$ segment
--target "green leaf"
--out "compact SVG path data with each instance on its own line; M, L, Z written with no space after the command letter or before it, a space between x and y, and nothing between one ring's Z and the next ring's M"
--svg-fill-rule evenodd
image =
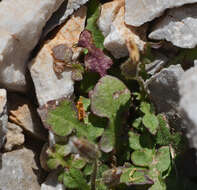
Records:
M121 116L128 108L130 97L130 92L126 86L118 79L114 77L110 76L106 76L101 78L95 87L93 92L91 96L91 109L93 113L101 117L105 117L109 119L109 125L105 130L103 135L101 139L101 150L105 152L111 152L115 147L117 136L120 133L121 127L120 119L117 117L121 117Z
M47 164L50 169L56 169L59 167L57 166L68 167L67 163L64 159L64 153L66 152L58 152L60 147L61 146L56 145L55 147L55 151L53 151L50 149L47 150L47 155L48 153L49 159L47 160ZM67 153L66 154L67 156Z
M70 159L70 165L69 163L70 167L78 169L80 169L84 168L87 162L84 158L80 157L78 155L76 156L72 156Z
M83 51L85 55L88 54L88 49L86 48L84 48Z
M73 168L71 168L69 172L72 178L77 182L79 186L78 188L82 190L90 190L90 189L89 185L88 185L86 180L83 175L81 171L77 169Z
M164 120L162 115L158 115L157 117L159 122L159 126L158 131L156 137L156 143L159 145L164 145L162 146L169 145L171 141L171 135L170 130L167 126L167 124L165 120Z
M154 181L154 185L153 185L147 190L167 190L167 188L165 182L162 180L158 179Z
M153 182L149 177L148 179L147 173L147 169L143 168L137 167L132 166L132 167L124 169L122 174L120 178L120 183L123 183L131 185L132 184L139 184L137 185L141 184L143 185L146 184L153 184Z
M67 136L71 133L73 129L77 129L79 131L76 131L82 135L86 135L85 130L85 125L78 120L76 111L75 110L74 106L71 101L67 100L64 100L54 110L50 110L48 114L47 121L48 125L50 125L54 133L60 136Z
M142 118L140 117L135 120L134 121L132 125L134 128L139 129L140 129L140 127L142 122Z
M156 168L157 166L158 171L163 172L167 170L170 166L171 162L170 150L169 147L162 147L157 151L155 159L156 163Z
M134 150L138 150L142 149L142 148L140 144L140 135L131 131L129 133L129 147L133 149Z
M104 37L99 29L97 25L97 21L100 15L100 4L98 0L90 0L90 2L88 4L87 22L87 24L86 29L92 32L93 37L94 41L94 43L97 48L104 49L104 44L103 46L104 38Z
M147 115L146 113L142 120L144 125L149 131L151 134L155 135L157 132L158 126L159 128L159 123L157 117L153 114L148 113Z
M149 173L149 175L151 178L152 180L153 178L154 184L147 190L167 190L167 188L165 182L162 178L160 174L157 170L156 168L152 168Z
M88 138L89 140L95 142L99 136L100 137L103 134L104 130L104 129L107 125L107 120L104 118L99 118L98 116L94 115L91 113L89 115L84 118L84 121L87 126Z
M141 102L140 109L144 114L148 114L151 113L151 105L149 103L145 102Z
M71 149L69 145L65 145L55 144L55 148L56 154L58 154L63 157L64 157L70 154L71 153Z
M106 117L110 119L115 117L116 116L118 111L122 111L121 108L126 106L130 98L130 92L123 82L116 78L108 75L102 77L97 84L91 96L91 110L97 115L101 117Z
M57 169L60 164L62 164L55 158L49 158L47 161L47 165L51 170L56 169Z
M84 175L89 176L92 174L93 170L93 165L91 164L87 164L84 169L83 171Z
M80 170L74 168L70 168L69 171L64 173L63 182L64 184L67 188L76 189L76 188L80 190L90 190L90 188L88 184L87 183L87 182L82 173Z
M63 183L65 186L65 187L73 189L78 188L79 188L79 185L75 179L71 177L72 176L68 173L70 172L65 172L63 176Z
M147 167L152 163L154 154L153 151L154 150L146 149L141 149L143 150L138 150L134 151L131 155L131 159L133 163L137 166L140 166Z

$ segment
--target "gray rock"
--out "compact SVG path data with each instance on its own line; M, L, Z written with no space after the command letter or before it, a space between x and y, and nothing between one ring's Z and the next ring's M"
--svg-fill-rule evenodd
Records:
M176 7L181 6L185 4L196 3L197 1L197 0L145 0L141 1L137 0L125 0L125 9L126 11L125 16L125 20L126 24L135 26L139 26L147 22L152 20L157 17L161 16L162 14L166 9Z
M21 132L23 132L22 128L17 125L16 125L13 123L8 122L7 128L6 141L6 142L4 146L4 150L6 151L10 151L22 145L23 145L23 144L25 140L24 134Z
M50 173L47 178L45 182L41 185L41 190L65 190L65 189L64 185L59 183L57 177L58 179L58 171L53 171L55 172Z
M5 89L0 89L0 149L1 149L4 143L7 131L8 116L7 115L7 94Z
M149 38L157 40L166 40L170 42L174 45L178 47L185 48L194 48L197 44L197 4L192 4L194 5L189 5L182 7L173 9L168 11L165 17L160 20L153 28L153 31L149 34Z
M172 65L168 68L166 68L162 70L158 73L151 77L145 84L151 99L155 106L158 113L165 113L169 120L175 124L177 126L176 122L175 121L179 122L180 118L180 116L177 112L179 104L180 95L179 94L178 82L183 74L184 72L181 66L182 65Z
M1 162L0 177L0 189L3 190L39 190L40 188L35 172L38 168L34 159L34 153L30 150L25 148L20 150L14 151L7 153L2 154Z
M25 91L27 86L25 76L26 67L26 63L29 57L30 53L39 41L43 28L51 16L59 7L64 0L47 0L43 1L37 0L10 0L8 1L2 1L0 4L0 64L0 84L6 88L10 90L21 91ZM15 23L17 19L17 24Z
M179 91L181 96L180 103L180 110L184 117L184 121L186 128L188 140L191 142L191 146L197 148L197 114L196 116L197 110L197 68L196 66L186 71L181 78L181 79L179 82Z

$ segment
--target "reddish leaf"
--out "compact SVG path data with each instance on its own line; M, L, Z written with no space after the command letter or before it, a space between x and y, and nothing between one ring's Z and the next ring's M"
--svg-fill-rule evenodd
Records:
M111 66L113 63L111 58L104 54L104 53L101 49L97 48L96 47L93 42L93 40L91 32L87 30L85 30L81 33L79 41L78 46L85 48L87 48L88 52L85 56L85 65L86 69L99 73L101 77L105 75L106 75L107 71Z

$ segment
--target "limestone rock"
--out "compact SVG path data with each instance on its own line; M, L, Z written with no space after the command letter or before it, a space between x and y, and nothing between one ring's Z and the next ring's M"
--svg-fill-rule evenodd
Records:
M137 29L137 28L129 26L126 25L124 21L124 13L125 15L124 6L124 1L120 0L119 2L118 0L103 4L101 11L101 15L98 21L98 26L99 28L102 32L105 37L104 44L105 48L110 51L115 58L119 58L124 57L129 55L128 49L126 44L128 39L129 40L133 40L131 41L136 44L140 50L144 50L145 42L142 40L145 40L146 32L146 26Z
M14 149L13 148L21 146L24 142L25 141L24 134L21 132L23 131L22 128L17 125L16 125L13 123L8 122L7 129L8 130L6 136L6 142L4 146L4 150L6 151L10 151Z
M37 112L36 108L33 104L27 97L18 95L16 94L9 94L8 98L9 104L8 110L9 112L9 119L14 123L17 125L21 126L23 129L24 130L33 136L43 140L47 140L47 134L42 124Z
M197 148L197 115L196 117L197 109L197 68L196 66L186 71L181 78L181 79L179 82L179 90L181 98L180 101L180 108L181 112L184 116L184 122L186 127L188 140L190 141L192 147L193 147Z
M25 148L23 149L2 154L1 162L0 177L0 189L5 190L39 190L40 188L35 172L38 168L35 162L34 157L34 153L30 150Z
M25 70L26 72L26 62L29 57L30 53L37 44L42 32L42 30L48 20L51 16L58 8L64 0L47 0L43 1L37 0L11 0L7 1L2 1L0 4L0 61L0 84L10 90L21 91L25 91L26 89ZM15 23L17 19L17 24Z
M45 43L34 60L29 64L29 68L34 84L39 105L42 106L48 102L52 100L71 96L74 90L73 86L74 82L72 81L71 76L72 72L68 70L62 73L60 78L57 76L53 69L53 64L54 60L52 54L51 56L52 51L51 49L55 46L61 44L65 44L69 47L71 47L78 42L79 36L84 28L86 16L86 7L81 7L61 28L52 39L46 42ZM73 48L75 58L79 53L80 49L76 48Z
M145 0L141 1L137 0L125 0L125 20L126 24L134 26L140 26L145 23L149 21L151 21L155 18L161 16L162 14L165 10L170 8L182 6L182 5L187 4L196 3L197 1L197 0L153 0Z
M184 72L181 66L179 65L172 65L168 68L166 68L162 70L158 73L151 77L146 83L146 87L152 101L156 107L157 112L160 113L165 113L170 121L177 126L181 116L179 115L178 110L180 97L179 93L178 82L183 74Z
M194 5L189 5L168 11L165 17L153 27L153 31L149 34L149 38L157 40L166 40L170 42L174 45L178 47L185 48L194 48L197 44L197 37L196 39L197 31L197 4L192 4Z
M120 9L124 4L124 0L119 0L121 1L115 0L117 1L107 2L109 3L104 3L101 8L101 11L100 16L97 22L97 24L102 33L105 37L109 34L111 29L111 25Z
M46 180L41 186L41 190L65 190L65 189L64 185L59 183L58 180L58 171L52 171L54 172L50 173Z
M0 89L0 149L1 149L4 143L6 134L7 132L7 124L8 120L7 111L7 94L5 89Z

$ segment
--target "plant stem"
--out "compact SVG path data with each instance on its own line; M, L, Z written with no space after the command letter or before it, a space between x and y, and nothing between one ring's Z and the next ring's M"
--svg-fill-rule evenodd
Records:
M95 159L94 164L93 173L92 171L91 180L91 190L96 190L96 182L97 168L97 159Z

